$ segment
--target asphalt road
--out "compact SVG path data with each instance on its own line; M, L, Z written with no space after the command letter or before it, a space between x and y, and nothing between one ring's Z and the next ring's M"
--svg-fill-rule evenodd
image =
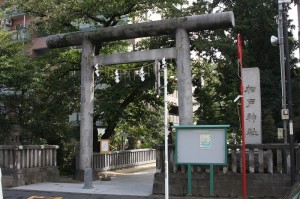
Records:
M163 199L166 197L163 195L159 195L141 196L137 196L115 195L108 195L100 194L102 195L94 194L70 193L65 193L61 192L57 193L40 191L24 190L20 190L4 189L3 192L4 195L4 199ZM215 199L211 197L207 198L188 196L183 196L185 197L168 197L171 199ZM221 198L215 198L218 199L223 199Z
M4 199L121 199L119 198L126 199L146 199L146 198L150 199L150 197L146 196L131 196L111 195L104 195L76 193L71 193L55 192L57 193L51 192L38 191L28 190L20 190L4 189L3 191ZM158 198L156 197L155 197L153 198Z

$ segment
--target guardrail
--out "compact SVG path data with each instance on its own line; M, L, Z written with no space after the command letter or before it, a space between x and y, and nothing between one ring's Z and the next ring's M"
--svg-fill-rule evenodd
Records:
M108 170L118 169L128 167L140 165L145 164L152 163L156 161L156 154L155 149L136 149L134 150L114 151L109 154L107 154ZM99 171L103 171L105 167L105 156L104 154L94 153L93 156L93 170Z
M256 174L254 173L265 174L290 174L290 144L250 144L246 146L246 163L247 167L246 169L247 173ZM241 145L228 145L228 165L220 166L215 166L220 172L225 173L241 173ZM176 165L175 158L175 145L169 145L169 173L175 173L179 172L184 173L188 170L186 165ZM164 146L156 146L156 168L158 174L164 172ZM300 172L300 144L295 144L295 153L296 173ZM193 165L191 171L199 173L204 172L208 172L209 166Z

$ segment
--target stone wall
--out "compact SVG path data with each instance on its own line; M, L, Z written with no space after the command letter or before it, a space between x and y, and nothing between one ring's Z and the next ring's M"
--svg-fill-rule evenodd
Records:
M286 174L247 174L247 197L254 197L265 198L269 197L282 198L287 191L290 187L290 176ZM220 197L227 197L234 198L242 196L242 178L241 174L214 174L214 192L215 196ZM184 196L188 194L187 173L171 173L169 176L169 194L176 196ZM192 173L192 196L202 196L206 197L210 196L209 177L209 173ZM164 194L164 173L156 173L154 177L153 190L153 194Z
M38 168L15 169L3 169L2 172L2 186L5 187L13 187L31 184L49 181L56 179L59 175L59 172L57 167L40 167Z

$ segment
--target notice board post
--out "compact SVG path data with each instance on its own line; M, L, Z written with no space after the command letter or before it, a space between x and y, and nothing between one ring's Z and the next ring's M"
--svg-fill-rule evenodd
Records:
M227 136L226 132L229 125L180 125L172 127L176 129L175 156L176 160L176 164L187 165L188 169L188 195L192 195L192 184L191 165L210 165L210 195L213 196L214 194L214 180L213 165L227 165Z
M103 181L109 181L111 180L110 177L107 176L107 172L109 164L108 163L107 158L107 154L111 153L110 152L109 141L109 139L101 139L100 142L100 154L104 154L105 156L105 161L104 165L105 169L104 167L105 171L105 176L100 179Z

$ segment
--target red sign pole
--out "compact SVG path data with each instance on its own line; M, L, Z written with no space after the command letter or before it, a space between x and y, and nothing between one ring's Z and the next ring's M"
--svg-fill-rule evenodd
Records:
M242 137L242 189L243 199L246 199L247 196L246 191L247 193L246 182L246 166L245 141L245 135L244 116L244 97L243 92L244 94L243 77L243 73L242 68L243 70L242 59L242 43L240 34L238 34L237 45L238 43L238 59L240 66L240 75L241 81L240 86L241 104L241 119Z

